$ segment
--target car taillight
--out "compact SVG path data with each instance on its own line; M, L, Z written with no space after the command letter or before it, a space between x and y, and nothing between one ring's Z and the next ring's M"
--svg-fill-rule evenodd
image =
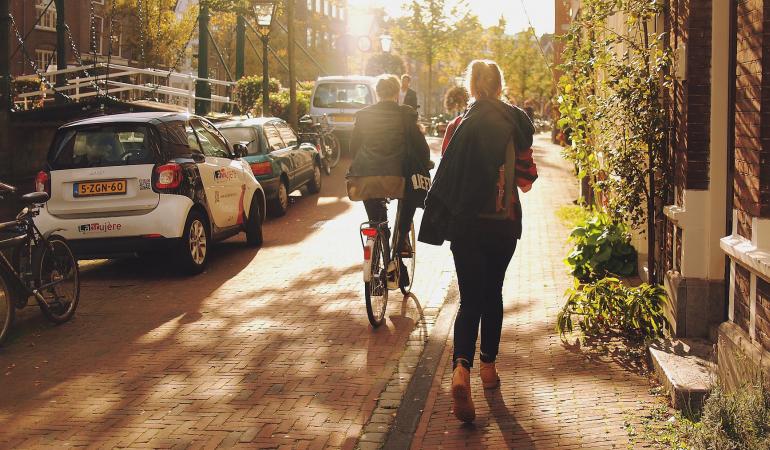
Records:
M252 171L254 175L267 175L272 174L272 164L269 162L259 162L257 163L251 163L250 166Z
M175 163L164 164L155 168L156 175L155 182L155 188L163 190L177 188L181 184L182 178L182 169L180 165Z
M36 175L35 182L36 191L41 192L45 192L50 195L51 191L50 186L50 177L48 173L44 171L41 171Z

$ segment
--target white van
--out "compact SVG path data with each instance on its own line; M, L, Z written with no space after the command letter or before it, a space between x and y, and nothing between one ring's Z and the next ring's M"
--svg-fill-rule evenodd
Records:
M311 97L310 113L315 119L326 114L330 125L334 127L336 133L345 140L349 137L352 132L355 121L355 113L364 107L375 104L377 100L375 90L376 78L365 76L330 76L317 78Z

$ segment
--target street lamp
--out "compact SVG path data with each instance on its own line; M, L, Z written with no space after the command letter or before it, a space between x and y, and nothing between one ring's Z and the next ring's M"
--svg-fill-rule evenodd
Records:
M387 34L385 34L380 36L380 40L382 52L389 53L391 52L392 44L393 40L391 36Z
M262 84L263 91L262 114L264 116L266 111L269 112L269 84L268 61L268 51L269 33L275 16L275 12L277 4L276 0L263 0L253 4L253 10L257 23L257 30L261 38L263 45L263 80Z

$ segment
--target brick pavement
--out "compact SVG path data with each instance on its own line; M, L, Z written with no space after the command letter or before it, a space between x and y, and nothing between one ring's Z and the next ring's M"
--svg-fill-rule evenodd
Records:
M505 312L501 349L498 366L502 384L499 390L483 391L476 368L472 372L472 390L478 416L473 426L462 426L451 413L451 331L444 354L442 376L436 379L428 395L426 406L412 444L412 449L444 448L589 449L622 448L641 445L629 442L626 428L627 421L633 424L655 403L648 378L625 369L622 359L617 355L600 358L589 357L578 349L563 345L554 329L556 315L563 302L563 293L572 284L563 262L567 250L566 239L568 231L553 214L560 206L568 204L576 197L577 187L569 165L559 155L558 147L551 145L542 134L536 141L535 157L541 176L531 192L523 196L524 218L524 233L508 272L504 288Z
M214 247L210 268L201 276L190 278L174 274L162 258L84 264L81 304L74 320L57 328L46 323L36 308L22 310L8 342L0 350L0 448L23 448L85 446L100 448L126 447L183 448L353 448L378 399L396 369L412 330L421 325L420 314L435 312L441 305L453 271L447 248L418 248L420 261L414 289L421 307L391 297L387 325L373 332L366 319L360 270L361 251L356 231L364 216L363 208L348 201L344 193L344 161L332 177L325 177L321 195L297 199L285 217L266 222L264 247L256 251L242 245L243 236Z

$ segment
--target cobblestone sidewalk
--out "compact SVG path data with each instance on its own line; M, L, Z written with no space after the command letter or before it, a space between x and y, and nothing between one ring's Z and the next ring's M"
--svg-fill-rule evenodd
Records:
M412 444L413 449L444 448L589 449L622 448L641 444L630 444L626 427L637 422L640 416L655 403L648 378L625 369L618 358L589 358L577 348L566 347L554 330L555 317L563 301L563 294L571 282L563 262L567 249L566 240L568 231L555 216L557 209L576 198L577 187L569 165L559 155L559 150L542 135L536 140L535 157L541 176L532 191L524 196L524 234L508 272L504 289L505 313L498 368L502 383L500 389L486 391L482 389L477 370L472 370L472 390L478 418L472 426L462 425L452 416L450 392L452 335L450 331L439 374L428 395L426 406Z

